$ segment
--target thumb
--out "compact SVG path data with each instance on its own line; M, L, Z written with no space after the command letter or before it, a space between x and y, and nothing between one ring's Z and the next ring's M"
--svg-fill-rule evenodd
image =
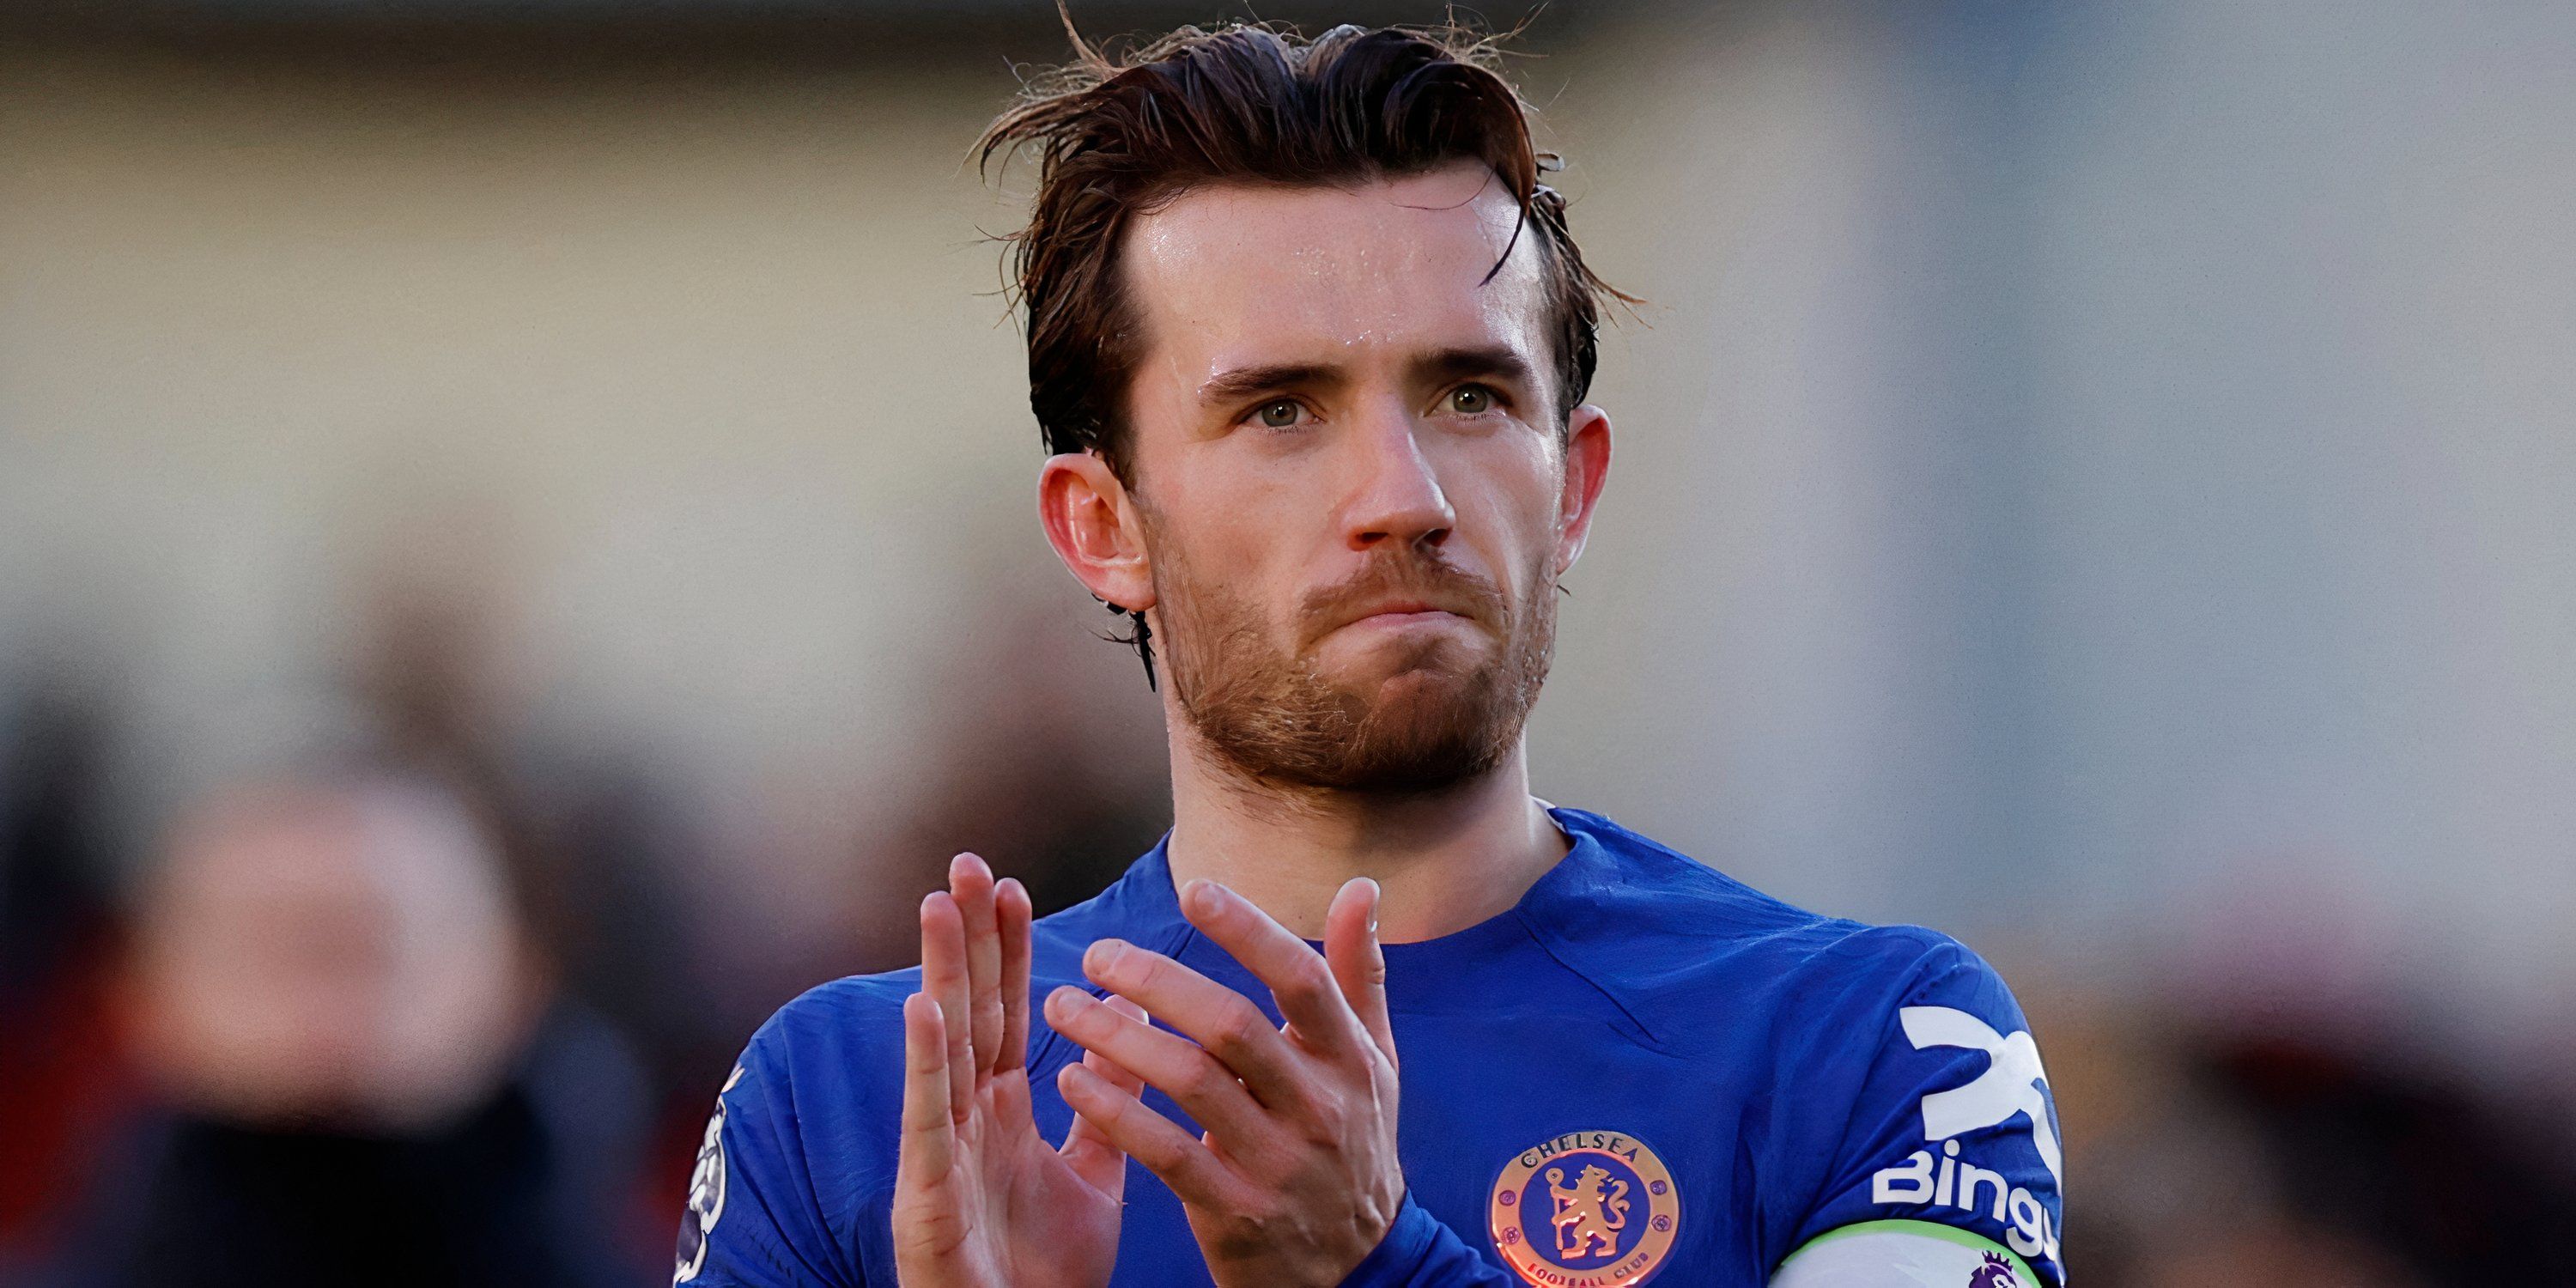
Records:
M1386 993L1387 970L1384 953L1376 933L1382 893L1376 881L1361 876L1346 883L1335 896L1326 917L1325 956L1342 994L1361 1024L1391 1064L1396 1057Z
M1126 1171L1126 1154L1099 1128L1077 1112L1059 1153L1085 1183L1113 1198L1122 1197ZM1142 1095L1144 1080L1097 1052L1086 1051L1081 1064L1130 1096ZM1125 997L1113 995L1102 1000L1115 1011L1142 1023L1150 1019L1141 1006Z
M935 1000L919 992L906 1000L903 1009L906 1066L902 1101L897 1186L903 1192L928 1192L947 1176L954 1164L956 1148L955 1124L948 1109L950 1072L945 1018Z

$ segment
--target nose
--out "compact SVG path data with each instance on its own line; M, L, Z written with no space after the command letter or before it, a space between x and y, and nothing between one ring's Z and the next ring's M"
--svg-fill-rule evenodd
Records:
M1405 410L1391 408L1365 418L1352 435L1357 485L1345 507L1345 534L1350 549L1365 552L1386 542L1398 542L1435 548L1445 541L1455 524L1455 514L1442 489L1432 462L1423 452L1413 417Z

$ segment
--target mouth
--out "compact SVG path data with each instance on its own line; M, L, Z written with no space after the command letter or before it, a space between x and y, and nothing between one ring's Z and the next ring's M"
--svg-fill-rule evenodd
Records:
M1472 619L1434 604L1427 600L1404 599L1390 601L1367 608L1345 625L1387 629L1400 629L1443 625L1451 623L1471 623Z

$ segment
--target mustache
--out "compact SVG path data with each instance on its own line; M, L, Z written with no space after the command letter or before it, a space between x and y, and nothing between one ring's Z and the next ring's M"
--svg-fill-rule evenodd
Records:
M1504 622L1506 601L1497 584L1457 566L1435 551L1407 544L1396 548L1395 552L1370 559L1351 577L1309 593L1301 602L1298 618L1311 637L1354 621L1365 609L1392 599L1416 599L1439 609L1493 625Z

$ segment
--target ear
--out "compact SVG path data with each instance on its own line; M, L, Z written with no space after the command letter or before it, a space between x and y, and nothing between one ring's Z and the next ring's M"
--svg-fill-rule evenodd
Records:
M1093 594L1124 611L1142 611L1156 604L1140 520L1123 485L1103 459L1090 451L1053 455L1043 465L1039 482L1039 511L1048 539L1067 569Z
M1606 411L1586 403L1570 413L1559 507L1560 534L1556 570L1560 575L1573 566L1584 547L1599 498L1609 471L1611 452L1611 423Z

